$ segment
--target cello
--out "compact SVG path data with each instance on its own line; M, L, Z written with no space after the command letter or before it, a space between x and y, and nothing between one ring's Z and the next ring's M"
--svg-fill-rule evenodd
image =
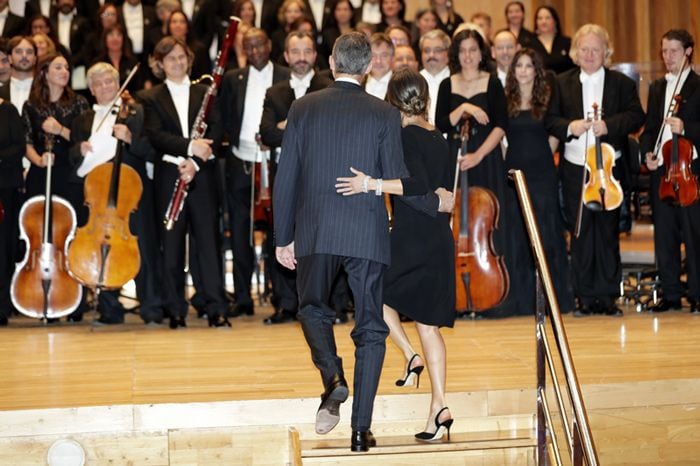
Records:
M697 178L692 172L691 167L693 152L693 144L686 138L672 132L672 138L664 143L661 150L664 164L666 171L659 184L659 197L663 201L684 207L688 207L697 201L700 196L700 190ZM682 97L677 93L672 100L673 112L674 117L678 115L679 108Z
M456 299L456 311L483 311L499 305L507 295L509 288L509 278L503 257L495 255L492 236L493 230L498 227L499 203L493 192L485 188L468 185L468 170L461 171L457 162L454 186L455 203L452 221L453 234L455 243ZM469 115L465 113L462 117L462 124L460 132L461 145L460 152L462 156L467 155L470 128Z
M85 286L101 289L118 289L135 277L140 268L140 256L136 237L132 235L129 226L130 213L137 209L142 192L142 182L137 172L131 167L122 163L125 142L119 140L113 162L96 166L86 177L84 186L85 202L90 208L90 215L86 225L78 229L74 240L68 250L68 266L74 277ZM129 100L123 97L116 124L124 123L129 113Z
M15 270L11 285L11 299L18 311L29 317L47 320L68 315L79 306L82 296L82 287L69 275L66 258L66 252L75 232L77 221L75 211L65 199L52 195L52 171L53 159L46 166L45 194L32 197L22 206L19 216L20 236L27 246L26 254ZM52 155L53 147L53 136L46 135L45 151Z
M586 149L585 171L589 174L588 180L584 186L582 194L582 202L589 209L595 211L610 211L620 207L624 197L622 189L618 181L614 177L612 171L615 164L615 151L610 144L602 143L599 136L595 136L595 142ZM599 104L593 103L593 121L600 120Z

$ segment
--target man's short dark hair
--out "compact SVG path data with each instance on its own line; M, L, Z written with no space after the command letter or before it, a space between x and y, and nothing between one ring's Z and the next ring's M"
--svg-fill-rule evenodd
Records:
M342 35L336 40L332 54L335 64L335 72L343 74L360 75L364 74L371 60L371 49L370 42L364 34L359 32L351 32Z
M316 43L312 34L305 31L293 30L285 37L285 51L288 49L291 38L295 38L300 39L306 38L310 39L312 46L313 50L316 51Z
M685 29L671 29L665 33L662 37L662 39L671 40L676 40L680 42L684 50L690 47L693 49L688 57L688 61L692 62L693 57L694 53L694 46L695 44L693 36Z

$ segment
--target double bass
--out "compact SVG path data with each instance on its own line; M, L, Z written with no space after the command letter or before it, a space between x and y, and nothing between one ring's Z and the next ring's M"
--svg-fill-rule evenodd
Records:
M22 206L19 216L20 236L27 246L26 254L15 270L11 285L11 299L17 310L28 317L42 319L59 318L70 314L79 306L82 296L82 286L72 278L68 271L66 258L67 250L74 235L77 223L75 210L65 199L52 195L52 159L46 166L45 194L32 197ZM53 135L47 135L44 152L53 153Z
M455 244L456 298L456 308L458 312L487 310L499 305L507 295L509 288L509 278L502 255L496 256L492 236L493 230L498 226L499 204L493 192L483 187L468 186L468 170L460 170L458 161L456 169L454 188L455 202L452 225ZM461 143L460 154L464 157L468 152L469 133L470 129L469 115L465 113L462 117L462 124L460 134Z
M659 184L659 198L663 201L684 207L688 207L697 201L700 196L700 189L697 178L692 172L691 168L693 153L693 144L686 138L672 132L672 138L664 143L661 150L663 159L663 164L666 171ZM672 101L672 106L676 108L672 110L673 115L677 116L680 106L681 96L677 93Z
M118 289L135 277L140 268L140 256L136 237L131 234L129 223L130 214L137 209L142 193L142 182L137 172L131 167L122 163L122 159L125 143L119 140L113 162L98 165L86 176L84 186L85 202L90 208L90 215L86 225L78 229L75 237L68 250L68 265L73 276L85 286L100 289ZM130 111L128 98L123 98L116 123L124 123Z

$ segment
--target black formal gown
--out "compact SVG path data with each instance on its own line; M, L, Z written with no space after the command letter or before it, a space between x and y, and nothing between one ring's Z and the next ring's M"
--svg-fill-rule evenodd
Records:
M505 164L507 170L514 169L522 170L526 179L532 204L560 309L565 312L573 310L574 301L564 233L565 228L558 204L558 176L548 142L548 136L542 120L537 119L528 110L519 112L517 116L509 119L507 137L509 145L506 153ZM510 276L511 284L508 300L508 307L515 314L533 314L535 307L535 287L534 260L521 209L516 194L514 186L510 186L507 193L509 197L504 214L509 227L506 263Z
M449 214L437 212L437 201L428 212L416 205L424 196L401 197L396 195L393 199L394 225L390 236L392 262L384 277L384 302L402 314L422 324L453 327L455 318L455 273L454 242L449 223ZM435 197L434 190L441 186L451 191L451 175L453 171L448 145L438 130L430 131L415 125L410 125L402 129L404 160L414 182L424 183L429 192L426 196Z
M460 147L459 133L460 127L451 125L449 119L449 113L463 103L468 102L483 109L489 115L489 123L485 125L478 124L472 117L471 122L472 129L468 148L469 152L473 152L481 146L495 126L506 131L508 122L505 94L498 78L490 75L487 91L475 95L468 99L461 95L452 92L450 78L443 80L439 88L436 111L436 124L441 132L447 133L452 167L456 165L456 160ZM478 186L486 188L492 191L499 202L502 211L504 207L506 187L506 174L500 145L497 145L478 165L469 170L469 186ZM498 227L494 232L494 244L497 256L505 253L505 220L501 217Z

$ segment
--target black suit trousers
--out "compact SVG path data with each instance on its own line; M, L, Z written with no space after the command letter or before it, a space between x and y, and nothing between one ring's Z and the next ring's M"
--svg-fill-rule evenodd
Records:
M250 241L251 217L251 186L250 163L243 161L232 154L228 154L226 163L227 167L227 196L232 235L232 251L234 262L234 294L236 303L244 305L252 304L252 299L250 293L250 287L255 261L254 251Z
M173 317L186 317L188 305L185 299L185 274L184 270L186 234L189 232L193 241L197 243L197 259L201 270L207 271L207 278L203 280L201 292L205 299L207 313L211 316L224 315L226 308L219 250L218 221L218 203L215 190L215 178L214 163L210 161L202 165L190 186L189 193L179 219L170 231L161 226L161 236L164 272L163 277L163 304ZM159 220L164 217L176 181L180 174L175 164L160 162L156 178L157 212Z
M574 290L582 305L591 306L597 303L609 308L619 294L619 284L621 277L621 262L619 248L619 228L620 208L610 211L595 212L584 207L582 216L580 234L578 238L573 236L581 195L581 183L583 167L571 163L565 159L562 159L560 170L564 194L565 211L572 237L570 244Z
M654 225L654 238L656 258L664 298L673 301L679 300L685 293L685 289L680 279L681 273L681 243L685 244L686 267L687 277L687 298L696 301L700 300L700 201L688 207L675 206L669 203L661 201L658 194L660 181L666 171L663 165L651 175L651 188ZM695 165L700 164L696 159Z
M18 226L19 214L24 198L19 188L0 188L0 201L2 202L5 214L4 219L0 225L0 317L9 317L12 307L10 295L11 282L15 269L15 264L18 259L19 247L19 231Z
M353 430L368 430L371 426L372 411L385 354L385 341L390 331L383 319L383 285L382 276L386 266L378 262L365 259L322 254L315 254L297 258L297 284L300 300L299 318L316 367L320 370L324 386L328 385L335 374L344 375L342 361L337 354L333 325L336 313L327 304L334 281L341 267L347 272L349 284L355 298L355 326L351 334L355 347L355 365L353 387L354 394L351 424Z

